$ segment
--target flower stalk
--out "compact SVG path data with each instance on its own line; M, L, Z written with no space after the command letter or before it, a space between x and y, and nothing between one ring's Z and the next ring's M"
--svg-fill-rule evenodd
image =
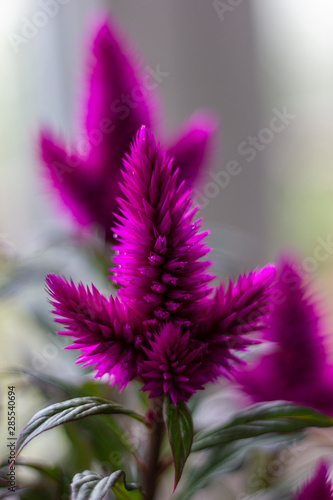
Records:
M146 500L154 500L160 469L160 464L159 460L161 447L163 441L164 433L163 408L163 398L152 398L151 408L149 413L151 421L151 432L149 439L147 450L146 467L143 482L143 489Z

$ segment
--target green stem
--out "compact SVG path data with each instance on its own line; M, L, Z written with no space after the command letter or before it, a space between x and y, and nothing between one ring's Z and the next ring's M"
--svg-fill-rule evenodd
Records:
M164 433L163 410L163 400L159 398L154 399L150 412L152 424L152 431L150 436L148 449L147 452L147 459L146 463L147 465L143 484L145 495L145 500L154 500L157 484L159 468L159 462L160 450Z

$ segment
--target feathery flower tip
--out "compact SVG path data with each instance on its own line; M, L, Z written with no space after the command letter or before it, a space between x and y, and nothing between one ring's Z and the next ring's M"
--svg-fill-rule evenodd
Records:
M46 279L47 290L51 298L50 302L54 308L53 313L57 315L65 327L65 331L59 333L75 338L72 348L80 349L82 353L78 362L94 366L98 376L102 376L106 373L113 376L115 383L122 387L136 376L136 367L140 351L138 350L141 340L135 320L118 300L111 297L107 299L99 293L93 285L91 290L80 284L77 288L73 283L54 275L48 275Z
M317 468L312 478L304 485L299 493L293 496L293 500L333 500L332 484L329 478L329 472L326 463L321 463Z
M141 127L129 155L124 163L124 176L127 181L125 189L127 200L120 200L121 212L119 223L114 229L118 236L117 254L114 260L116 267L112 269L115 275L110 278L123 287L117 292L121 300L134 310L146 321L156 319L160 322L173 321L178 322L193 321L195 317L194 304L201 305L203 299L211 293L212 289L206 285L213 278L204 271L211 263L197 260L210 251L200 243L201 238L197 231L196 225L192 223L191 202L189 194L177 180L177 173L173 168L171 161L155 142L154 138L146 127ZM196 312L200 315L200 306Z

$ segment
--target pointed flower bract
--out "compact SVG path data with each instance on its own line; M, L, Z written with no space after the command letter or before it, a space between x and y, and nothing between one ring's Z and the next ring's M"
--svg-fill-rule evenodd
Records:
M209 250L202 241L207 232L199 232L201 221L192 221L198 208L192 208L190 194L178 179L178 170L173 168L172 160L161 150L148 130L142 127L124 162L123 180L121 187L125 199L118 199L120 209L114 229L118 240L112 278L120 287L117 298L105 299L94 287L91 291L80 285L77 289L65 280L51 275L47 281L55 313L67 329L63 333L75 338L74 346L83 352L81 360L96 367L98 376L108 373L121 387L134 378L141 380L152 398L168 393L173 402L185 401L205 384L231 369L231 361L237 360L233 350L242 349L252 343L247 334L263 327L271 288L275 275L273 265L243 276L234 286L231 281L225 294L222 287L216 289L210 285L212 276L206 271L211 262L202 260Z
M54 275L49 275L46 280L47 287L51 296L51 302L55 308L53 312L60 318L55 321L62 323L67 330L58 333L64 335L68 335L74 338L74 343L70 348L80 349L82 353L78 360L86 365L95 365L97 369L97 376L110 375L113 381L121 388L136 376L137 359L140 355L139 345L141 341L139 324L129 310L118 300L111 297L107 299L99 293L93 285L91 290L81 284L76 288L74 284Z

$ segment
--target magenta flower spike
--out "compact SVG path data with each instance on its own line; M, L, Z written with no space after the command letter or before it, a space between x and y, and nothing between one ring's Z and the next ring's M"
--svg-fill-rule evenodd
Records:
M136 66L131 60L126 43L121 42L116 29L105 22L99 25L92 47L93 62L87 83L86 112L84 138L78 143L76 148L69 150L46 129L41 134L41 156L55 190L61 197L63 207L79 225L86 226L94 224L102 228L105 233L106 240L113 240L111 229L114 223L114 213L117 207L116 197L120 195L119 184L121 177L122 158L129 152L130 145L141 125L152 127L151 111L152 105L155 101L155 89L162 81L161 70L147 67L145 75L141 75ZM217 119L213 113L205 112L197 112L187 123L172 144L168 145L170 155L175 158L175 163L180 169L180 177L190 187L198 176L208 157L213 135L217 127Z
M77 287L63 278L52 275L47 276L47 284L57 321L64 324L66 330L60 333L75 338L73 347L82 351L79 361L95 367L98 376L109 375L112 381L122 387L134 378L141 380L143 387L154 398L168 393L173 402L185 401L207 383L232 370L231 363L238 360L233 351L246 348L252 342L247 335L264 325L271 287L275 277L275 270L273 266L242 276L234 286L231 281L226 292L221 287L215 288L210 285L212 277L207 271L210 262L201 259L210 251L203 242L207 232L199 232L202 222L193 220L198 207L192 209L190 193L178 179L178 171L165 151L161 150L146 127L142 126L125 160L121 188L124 197L118 200L120 209L114 229L118 240L112 278L120 287L115 298L104 298L93 286L91 290L81 284Z
M327 467L325 463L321 463L317 468L314 474L313 478L302 487L301 491L293 496L293 500L333 500L332 484L329 478L329 472Z
M268 326L265 337L272 342L272 352L264 355L236 374L236 381L240 384L243 391L247 393L254 402L282 400L308 405L329 413L333 413L333 395L332 368L328 363L323 337L320 327L320 316L317 306L309 297L308 289L303 285L301 273L296 270L296 265L286 259L280 263L279 277L272 293L272 311L268 321Z

